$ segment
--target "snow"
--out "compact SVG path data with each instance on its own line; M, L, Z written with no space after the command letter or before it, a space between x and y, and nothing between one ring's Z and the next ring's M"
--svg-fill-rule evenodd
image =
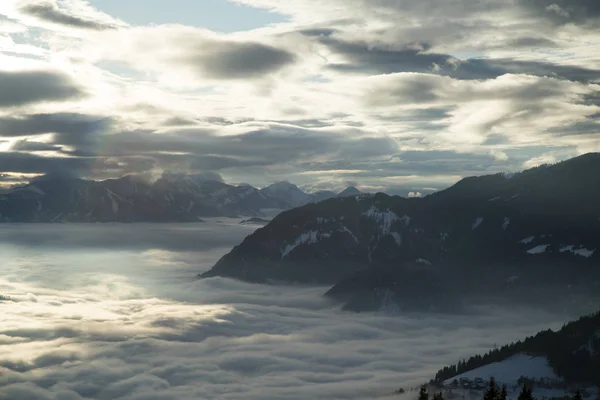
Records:
M485 220L481 217L478 217L474 222L472 225L472 229L474 230L478 228L482 223Z
M440 233L440 237L442 241L446 241L448 239L449 235L448 233Z
M339 231L344 233L348 233L352 238L356 244L359 244L359 242L358 238L354 235L352 231L349 230L346 226L342 226Z
M411 221L411 217L407 215L405 215L399 219L399 221L404 223L407 227L409 226Z
M589 258L595 253L596 249L590 250L583 248L582 249L574 250L573 253L580 256L584 257Z
M576 255L587 258L589 258L595 253L596 249L590 250L586 248L583 248L575 249L576 246L572 245L562 247L559 251L562 253L567 252L571 252Z
M415 261L418 263L428 265L432 265L432 263L431 262L427 260L422 258L419 258Z
M446 381L447 385L455 379L465 378L472 380L479 378L486 380L493 376L497 382L509 385L517 383L520 377L524 377L536 380L544 379L557 380L561 380L548 364L548 360L544 357L534 357L524 354L518 354L500 362L492 363L457 376Z
M384 211L380 211L374 206L362 214L378 222L380 226L380 229L383 234L389 234L391 231L391 227L393 223L400 220L400 219L396 214L389 210Z
M401 246L402 242L402 237L399 233L395 232L390 232L390 234L394 239L395 242L397 246Z
M500 199L500 197L496 197L488 199L488 202L492 202Z
M527 251L527 253L535 255L536 254L540 254L545 253L547 249L550 246L547 244L543 245L539 245Z
M534 239L535 241L535 236L532 236L525 238L518 242L524 244L528 244L532 242Z
M192 201L190 201L188 206L186 210L187 213L188 211L188 213L192 210L195 205L196 204Z
M329 233L324 233L312 230L314 231L304 232L295 239L293 243L285 245L281 251L281 258L283 259L289 255L295 248L303 244L311 244L318 243L321 239L328 238L332 235Z
M119 207L115 197L119 197L117 195L108 189L106 189L107 191L108 196L111 201L112 205L112 212L115 214L117 214L119 210Z
M502 229L505 230L506 230L510 223L510 218L505 217L502 225Z
M570 252L572 251L575 246L573 245L569 245L564 247L563 247L559 250L561 253L569 251Z

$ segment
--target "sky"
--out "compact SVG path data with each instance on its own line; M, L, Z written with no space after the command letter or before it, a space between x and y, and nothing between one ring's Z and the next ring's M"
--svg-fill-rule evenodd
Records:
M286 179L309 191L342 188L351 184L368 191L428 193L448 186L465 176L515 171L600 150L600 4L595 0L301 0L285 2L273 0L3 0L0 4L0 185L13 185L46 173L65 173L91 179L104 179L130 174L158 176L164 171L191 173L214 172L230 183L246 182L260 187Z

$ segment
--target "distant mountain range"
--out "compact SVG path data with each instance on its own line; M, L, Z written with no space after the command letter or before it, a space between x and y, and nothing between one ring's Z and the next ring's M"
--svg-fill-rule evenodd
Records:
M207 179L201 175L164 174L161 178L151 183L130 176L103 181L94 181L47 176L34 181L25 186L0 194L0 222L198 222L204 217L259 217L311 203L342 195L334 192L323 191L312 194L306 193L291 183L281 182L259 189L246 185L233 186L220 181Z
M256 231L226 255L202 277L223 276L254 282L297 282L335 285L326 294L344 303L346 309L355 311L388 310L417 310L450 311L459 310L467 303L477 301L514 302L587 310L600 305L600 154L593 153L553 165L542 166L512 175L500 174L463 179L454 186L423 198L392 197L382 194L332 198L317 204L309 204L280 214L266 226Z

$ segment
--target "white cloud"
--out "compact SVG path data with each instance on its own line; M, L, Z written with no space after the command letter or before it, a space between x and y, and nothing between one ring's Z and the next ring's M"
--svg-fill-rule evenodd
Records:
M194 280L195 274L209 268L231 246L252 230L234 220L216 227L210 223L184 227L148 225L143 230L136 226L45 226L34 230L25 226L0 230L2 246L0 290L15 301L0 303L3 323L0 329L0 392L11 394L11 400L32 399L218 399L300 399L320 397L349 399L384 398L400 387L410 388L430 378L437 369L460 358L533 333L543 328L560 326L563 318L545 313L484 308L467 315L394 316L345 313L321 296L328 288L253 285L226 279Z

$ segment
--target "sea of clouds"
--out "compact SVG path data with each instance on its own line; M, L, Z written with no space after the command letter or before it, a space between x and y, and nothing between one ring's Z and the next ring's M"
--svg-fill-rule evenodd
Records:
M413 314L409 315L363 314L347 313L322 296L328 287L255 285L222 278L198 280L195 275L206 270L257 226L238 225L239 220L219 219L203 224L174 225L136 224L0 225L0 294L11 298L0 303L0 400L107 400L286 399L361 399L394 398L397 388L412 388L432 377L436 370L459 359L550 327L560 326L569 316L522 309L510 310L474 305L472 311L461 315Z

